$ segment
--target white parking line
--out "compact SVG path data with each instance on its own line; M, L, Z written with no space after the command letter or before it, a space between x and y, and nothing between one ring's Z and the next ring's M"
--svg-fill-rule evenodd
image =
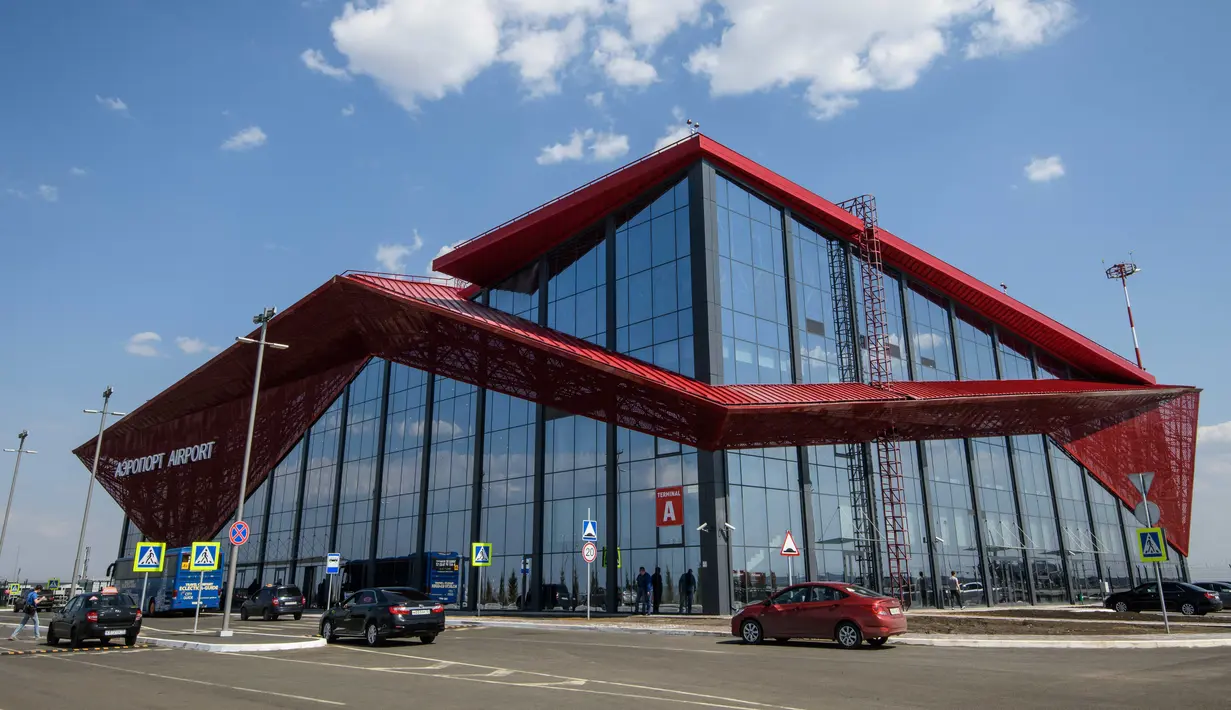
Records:
M101 668L111 671L116 671L156 678L251 693L338 706L346 706L346 703L318 698L281 693L271 691L219 684L200 680L146 672L103 664L93 663L69 657L57 656L46 656L58 660Z
M614 644L587 642L579 642L529 639L495 638L489 636L483 637L469 637L461 636L467 640L478 640L486 643L495 642L513 643L518 645L526 643L554 645L564 645L631 649L651 651L659 651L693 653L727 655L728 651L708 649L694 649L654 646L645 646L625 644Z

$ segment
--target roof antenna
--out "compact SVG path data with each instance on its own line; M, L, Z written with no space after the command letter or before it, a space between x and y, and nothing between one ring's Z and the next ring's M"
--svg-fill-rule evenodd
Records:
M691 119L687 119L686 123L689 129L690 135L697 135L699 132L700 126L699 122L695 122Z
M1005 295L1007 295L1008 288L1006 283L1002 282L1001 281L1000 286Z

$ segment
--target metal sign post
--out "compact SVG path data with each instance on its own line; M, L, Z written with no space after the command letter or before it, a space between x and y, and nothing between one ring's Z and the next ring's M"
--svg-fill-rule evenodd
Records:
M1142 493L1142 506L1145 510L1147 527L1153 526L1153 521L1147 500L1147 491L1154 475L1149 473L1149 480L1146 473L1138 473L1139 487ZM1166 633L1170 634L1169 620L1162 586L1161 563L1155 562L1154 567L1159 599ZM1162 545L1167 544L1163 538Z
M591 542L585 553L586 565L586 616L588 621L591 617L591 577L592 563L596 554L596 548L593 542ZM590 522L591 516L591 509L587 508L586 520Z
M194 626L193 633L196 634L198 630L198 625L202 601L201 601L203 590L203 581L204 573L202 570L199 574L198 592L196 604L196 608L194 620Z

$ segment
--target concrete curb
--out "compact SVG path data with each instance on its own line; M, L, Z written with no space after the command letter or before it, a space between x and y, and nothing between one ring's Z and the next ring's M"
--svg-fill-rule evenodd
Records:
M323 647L327 645L324 638L307 639L303 641L287 642L253 643L249 644L239 643L213 643L176 639L169 639L141 636L142 641L157 646L180 649L218 653L257 652L295 650Z

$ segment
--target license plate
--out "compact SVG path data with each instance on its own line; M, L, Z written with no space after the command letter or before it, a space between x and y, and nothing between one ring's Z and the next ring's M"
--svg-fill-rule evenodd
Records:
M112 629L108 630L105 630L104 635L107 636L122 636L126 634L128 630L122 629Z
M893 607L889 610L891 615L899 615L903 614L901 609L896 607Z
M411 615L427 615L431 613L431 609L415 609L411 611Z

